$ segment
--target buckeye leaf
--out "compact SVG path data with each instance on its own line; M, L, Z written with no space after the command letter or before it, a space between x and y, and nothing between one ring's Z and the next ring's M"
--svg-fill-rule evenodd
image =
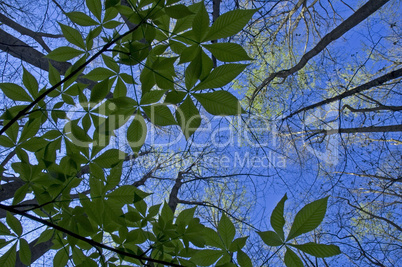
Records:
M201 6L194 18L192 23L192 27L194 35L195 40L198 42L202 41L207 33L209 29L209 16L207 11L206 10L204 3L202 2Z
M166 90L151 90L153 91L146 92L141 98L140 104L143 105L155 103L159 101L162 97L165 94Z
M59 23L60 26L63 34L64 36L70 43L75 45L83 49L85 49L85 44L81 34L80 35L79 31L69 26Z
M140 113L137 113L134 118L134 119L130 125L127 130L127 140L130 146L134 152L138 152L144 143L146 138L147 132L147 126L143 117Z
M195 255L191 257L191 261L197 265L200 266L209 266L215 263L223 254L224 253L220 250L216 250L206 249L204 250L198 251Z
M253 266L251 260L248 255L241 250L237 252L237 260L240 266L243 267L251 267Z
M86 4L88 8L95 17L100 21L101 21L102 5L101 0L86 0Z
M136 188L134 186L130 185L124 185L114 190L110 193L106 195L107 198L112 201L115 202L122 204L132 204L134 201L134 197L136 192Z
M45 57L56 61L63 62L64 62L76 57L84 53L84 51L78 50L74 48L65 46L57 48L49 53L49 54Z
M22 231L22 226L19 220L14 217L11 213L7 212L6 215L6 221L8 226L19 236L21 236L23 229Z
M203 93L193 94L194 97L199 101L206 111L213 115L235 115L243 113L244 111L236 97L235 97L230 93L226 91L218 91L210 93Z
M98 25L98 22L97 22L87 15L81 12L71 12L66 14L72 22L73 22L81 26L91 26Z
M142 107L148 117L151 119L152 123L159 126L176 125L177 123L174 118L170 110L167 106L161 104L157 104L157 105Z
M206 37L202 40L203 42L207 41L220 39L229 37L234 35L244 28L253 15L257 11L256 9L252 10L240 10L236 10L230 11L218 17L211 27L209 32Z
M216 67L207 77L207 78L200 83L194 88L193 89L194 91L206 89L217 88L224 86L229 83L239 75L248 65L249 64L227 64Z
M284 259L284 261L287 267L302 267L304 266L303 263L299 257L298 257L296 253L294 253L291 249L287 248L286 251Z
M334 245L316 244L318 243L309 242L309 243L298 245L290 245L304 252L316 257L322 258L327 257L331 257L337 255L339 255L341 252L338 246Z
M38 83L35 77L24 68L23 69L23 82L28 91L32 96L36 96L38 92Z
M99 67L92 70L87 74L82 77L84 77L94 81L98 81L106 79L112 76L116 75L116 73L108 69L101 67Z
M21 86L11 83L0 83L0 88L7 97L13 100L18 101L28 101L28 102L32 101L32 99L28 94Z
M301 209L296 215L288 236L286 241L290 240L302 234L313 230L320 225L326 213L328 197L323 198L308 204Z
M176 118L181 128L183 133L186 138L187 139L197 130L201 123L201 118L198 110L191 99L191 97L187 96L187 97L184 101L179 107L176 111Z
M194 14L188 8L188 7L182 4L178 4L176 5L170 6L165 8L165 10L166 14L172 18L178 19Z
M95 103L96 103L102 100L106 97L109 92L109 81L110 80L106 79L105 80L101 82L96 84L92 89L91 91L90 102Z
M284 243L278 235L278 234L272 231L266 231L264 232L257 232L263 241L263 242L269 246L279 246L283 244Z
M224 214L223 213L220 222L219 220L218 229L218 233L222 240L226 248L229 248L234 238L236 231L234 226L230 219Z
M94 160L94 162L103 168L110 168L112 167L125 158L125 153L117 149L112 149L105 151L105 152Z
M17 243L15 243L11 248L0 257L0 266L5 267L13 267L15 266L16 256L16 247Z
M28 242L24 239L21 238L20 241L20 247L19 256L22 263L28 266L31 264L31 251Z
M253 60L247 54L243 47L238 44L232 43L215 43L213 44L207 45L203 45L206 49L210 51L215 57L217 59L224 62L233 62L247 60Z
M284 239L284 234L283 227L285 223L284 214L284 204L287 199L287 195L285 194L284 196L278 203L274 209L271 215L270 221L271 225L274 230L283 241Z

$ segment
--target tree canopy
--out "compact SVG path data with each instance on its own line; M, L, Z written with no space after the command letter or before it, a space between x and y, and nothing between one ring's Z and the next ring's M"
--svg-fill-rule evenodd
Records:
M0 61L3 67L0 86L2 101L0 140L1 154L0 229L0 266L54 265L59 266L243 266L268 265L307 266L363 264L384 266L397 264L401 254L400 188L401 176L401 89L401 21L397 11L402 9L398 1L374 0L350 4L340 1L222 1L136 0L36 1L0 1Z

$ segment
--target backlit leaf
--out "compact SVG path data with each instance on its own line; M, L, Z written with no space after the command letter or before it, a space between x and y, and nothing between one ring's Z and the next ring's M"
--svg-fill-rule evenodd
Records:
M235 115L240 114L244 112L239 102L236 97L234 97L231 93L224 91L217 91L210 93L205 93L193 94L194 97L199 101L206 111L213 115Z
M308 204L301 209L296 215L288 236L286 240L290 240L302 234L313 230L320 225L326 213L328 197L323 198Z

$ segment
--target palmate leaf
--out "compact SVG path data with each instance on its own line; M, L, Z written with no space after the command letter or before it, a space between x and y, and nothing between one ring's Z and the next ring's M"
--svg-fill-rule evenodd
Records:
M94 160L94 163L98 164L100 167L105 168L111 168L122 160L124 159L126 154L120 150L116 149L111 149L106 151Z
M279 246L283 244L284 242L278 235L278 234L272 231L266 231L264 232L257 232L263 241L263 242L269 246Z
M187 96L187 97L184 101L178 108L175 113L177 121L179 124L185 137L187 139L197 130L201 123L201 118L198 110L191 99L191 97Z
M290 240L302 234L313 230L320 225L326 213L328 197L323 198L308 204L301 209L296 215L288 236L286 241Z
M274 230L282 240L285 240L284 235L283 227L285 223L284 214L284 204L287 199L287 195L285 194L283 198L279 201L277 205L274 209L271 215L270 221L271 225Z
M84 51L78 50L74 48L65 46L64 47L60 47L55 49L49 53L46 57L47 58L51 59L56 61L63 62L70 60L84 53Z
M127 130L127 139L128 143L134 152L138 152L144 143L147 135L147 126L145 121L143 117L140 113L137 113L134 118Z
M192 90L196 91L206 89L217 88L225 86L238 76L248 65L249 64L226 64L216 67L207 77L207 78L200 83Z
M246 60L250 60L253 59L249 57L243 47L238 44L232 43L216 43L208 45L203 45L206 49L212 53L215 58L221 61L226 62L234 62Z
M218 227L218 233L224 244L226 248L229 248L234 238L236 231L234 226L230 219L224 214L222 214L222 216L219 222Z
M18 101L28 101L28 102L32 101L32 99L26 91L20 86L16 84L12 83L0 83L0 88L7 97L13 100Z
M81 12L79 12L73 11L75 12L66 13L66 14L72 22L73 22L81 26L92 26L100 24L87 15Z
M296 245L288 244L300 250L313 256L321 258L326 257L331 257L337 255L339 255L341 252L338 246L334 245L316 244L318 243L309 242L309 243L298 245Z
M35 77L24 68L23 69L23 83L26 88L31 95L35 97L37 96L38 90L38 83Z
M20 247L19 256L22 263L28 266L31 264L31 251L28 243L25 239L21 238L20 241Z
M287 267L302 267L304 266L302 261L301 260L297 255L297 254L290 249L288 248L286 248L286 252L285 254L284 261Z
M86 74L82 77L95 81L99 81L104 80L111 77L112 76L116 75L116 73L108 69L101 67L99 67L92 70L87 74Z
M142 107L146 114L151 120L152 123L159 126L176 125L177 123L174 118L169 108L166 106L162 104L157 104L155 105Z
M240 266L243 267L251 267L253 266L251 260L247 254L240 250L240 251L237 252L237 260Z
M226 38L234 35L244 28L253 15L257 10L256 9L252 10L235 10L225 13L218 17L211 27L207 35L202 41L204 42L212 40L217 40L222 38Z
M102 7L102 5L101 0L86 0L86 4L88 8L95 17L100 21L101 21Z
M192 23L192 27L194 35L195 40L198 42L202 41L207 33L209 29L209 22L210 22L208 13L207 12L205 6L203 2L200 3L202 3L200 8L194 18Z
M69 26L59 23L60 26L64 37L72 44L73 44L83 49L86 49L85 44L81 34L79 31Z
M220 250L216 250L206 249L204 250L198 251L195 255L191 257L191 261L197 265L200 266L209 266L215 263L223 254L224 253Z
M241 106L237 98L230 93L226 91L218 91L210 93L203 93L193 94L194 97L199 101L206 111L213 115L235 115L242 114L244 111Z
M17 244L15 243L11 248L0 257L0 266L5 267L13 267L15 266L16 256L16 248Z

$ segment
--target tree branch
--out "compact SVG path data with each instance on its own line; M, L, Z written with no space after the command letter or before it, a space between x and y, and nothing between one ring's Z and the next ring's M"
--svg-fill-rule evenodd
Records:
M294 73L302 69L308 62L311 59L317 55L321 52L332 42L340 38L344 34L364 20L380 8L390 0L370 0L353 14L347 19L339 25L333 30L322 38L312 50L303 55L299 62L295 66L290 69L280 71L272 74L267 77L255 90L251 98L251 104L257 95L257 94L275 78L285 78Z

